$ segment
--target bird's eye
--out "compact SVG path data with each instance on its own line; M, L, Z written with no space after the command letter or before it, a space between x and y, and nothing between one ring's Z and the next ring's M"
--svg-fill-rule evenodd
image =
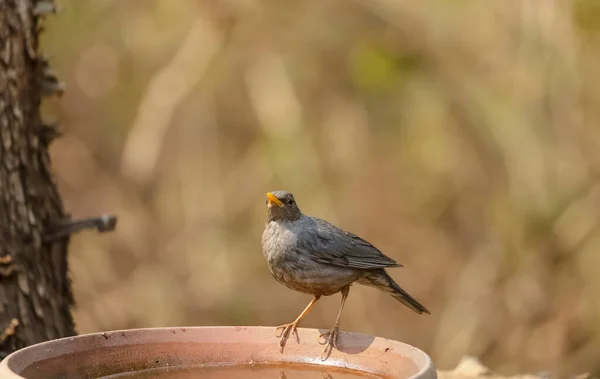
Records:
M287 204L290 206L292 206L294 204L294 200L290 198L290 199L287 200Z

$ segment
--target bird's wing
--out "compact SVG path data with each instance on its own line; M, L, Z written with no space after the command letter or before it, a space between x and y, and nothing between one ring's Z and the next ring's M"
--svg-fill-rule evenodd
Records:
M347 267L361 269L376 269L388 267L402 267L396 261L386 256L369 242L352 233L344 231L329 223L327 221L316 218L312 218L314 221L313 227L306 228L298 240L300 250L310 256L314 261L343 267Z

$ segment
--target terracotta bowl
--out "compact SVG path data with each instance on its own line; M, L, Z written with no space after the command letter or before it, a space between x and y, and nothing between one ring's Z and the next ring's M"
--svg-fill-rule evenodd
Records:
M279 353L278 342L272 327L176 327L166 328L135 329L83 335L45 342L22 349L6 357L0 364L0 378L5 379L27 378L34 379L120 378L225 378L229 377L262 378L413 378L432 379L437 378L436 370L429 356L419 349L403 343L378 337L344 332L339 335L338 346L324 362L320 357L324 347L316 342L321 330L298 328L299 344L293 336L288 340L283 353Z

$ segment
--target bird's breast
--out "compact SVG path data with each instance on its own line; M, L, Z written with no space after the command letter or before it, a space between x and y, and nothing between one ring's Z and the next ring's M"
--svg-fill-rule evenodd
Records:
M269 263L275 262L284 259L286 255L288 255L293 252L294 248L297 243L297 235L292 229L285 225L273 221L267 224L263 233L262 240L263 253Z
M270 272L277 281L296 291L318 295L328 295L339 292L343 287L358 279L360 274L357 270L329 265L315 261L308 252L299 249L297 233L291 228L272 222L266 225L262 240L263 252L267 260Z

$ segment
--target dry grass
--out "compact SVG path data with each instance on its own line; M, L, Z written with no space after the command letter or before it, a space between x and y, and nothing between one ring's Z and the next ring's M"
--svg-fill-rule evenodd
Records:
M48 21L43 45L68 88L62 100L45 103L45 114L59 119L66 134L51 147L60 188L70 211L77 217L111 212L119 216L118 230L110 235L80 234L71 241L71 264L77 301L76 317L80 332L147 326L277 324L291 321L311 298L291 291L271 280L261 254L260 241L264 216L264 193L277 188L291 190L306 213L323 217L361 235L406 266L390 274L432 311L432 316L416 316L387 295L354 286L342 322L343 329L380 335L413 343L430 353L440 368L453 368L464 353L477 356L498 373L550 370L561 374L600 370L596 354L600 351L600 230L599 225L600 101L600 8L594 0L412 1L405 0L205 1L61 1L64 11ZM321 302L304 325L326 327L333 323L339 296Z

